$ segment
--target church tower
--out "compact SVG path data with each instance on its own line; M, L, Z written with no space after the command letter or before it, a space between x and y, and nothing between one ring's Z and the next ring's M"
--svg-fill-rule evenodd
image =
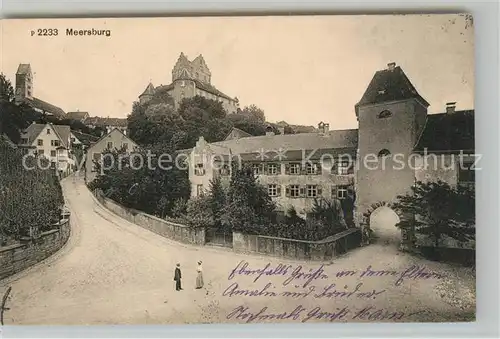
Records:
M30 64L19 64L16 74L16 80L15 99L17 103L22 102L26 99L33 100L33 77L31 69Z
M358 170L356 176L357 195L356 200L356 208L359 219L373 204L381 202L391 203L399 195L410 191L415 179L415 173L411 155L426 122L428 103L416 90L401 68L394 63L389 63L386 69L376 72L360 101L354 106L359 125L358 134Z

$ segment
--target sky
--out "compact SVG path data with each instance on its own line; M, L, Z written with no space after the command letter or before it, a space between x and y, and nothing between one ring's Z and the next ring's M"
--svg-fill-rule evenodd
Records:
M14 84L17 67L21 63L30 63L34 76L34 96L69 111L87 111L92 116L126 117L131 111L133 103L151 81L155 86L171 83L171 70L182 51L191 60L201 53L212 73L212 85L228 95L239 98L241 107L253 104L264 110L267 120L273 122L284 120L291 124L316 125L321 121L329 122L331 129L357 128L354 106L361 98L375 72L386 68L388 63L394 62L402 68L418 91L430 104L429 113L444 113L446 102L457 102L457 109L474 109L474 30L461 15L427 15L284 16L238 17L70 19L20 19L0 21L0 69ZM66 28L81 29L110 29L112 36L66 36ZM58 36L31 36L31 32L41 28L58 28Z

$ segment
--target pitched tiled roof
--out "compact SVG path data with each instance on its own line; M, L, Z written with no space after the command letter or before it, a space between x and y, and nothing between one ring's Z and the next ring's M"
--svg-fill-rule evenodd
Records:
M212 94L225 98L229 100L234 101L235 99L230 97L217 89L213 86L209 84L205 83L202 82L196 79L190 79L193 80L195 83L196 87Z
M428 152L446 152L471 151L475 150L474 110L463 110L452 113L444 113L428 115L425 127L415 148L415 152L423 152L426 148Z
M17 146L6 134L2 134L1 136L0 134L0 140L2 140L8 145L12 148L17 148Z
M326 134L318 133L309 133L261 136L249 137L213 143L209 145L219 146L231 149L231 154L254 154L262 150L269 152L281 148L287 151L293 151L329 149L357 149L358 143L358 129L351 129L349 130L334 130Z
M89 145L94 142L95 142L100 138L98 137L80 132L76 131L71 131L73 134L79 141L88 146Z
M83 112L77 111L75 112L69 112L66 114L66 118L68 119L79 120L83 120L89 117L89 116L88 112Z
M45 113L50 114L56 117L60 118L64 118L66 114L61 108L56 106L37 98L32 98L34 99L26 99L26 103L33 108L36 109L43 111Z
M251 134L240 129L235 127L233 127L226 137L225 140L227 140L230 135L235 131L238 133L240 138L251 137L253 136Z
M152 83L150 82L143 93L138 97L140 97L144 95L154 95L155 88L154 87Z
M51 125L59 136L61 140L61 146L67 148L69 148L70 145L68 144L70 137L71 132L70 127L71 126L61 125Z
M91 117L86 119L85 124L89 125L100 126L109 126L122 127L126 127L128 123L127 119L125 118L109 118L95 117Z
M358 112L358 107L364 105L415 98L419 99L425 105L429 106L428 102L419 94L406 75L401 68L398 66L392 70L388 69L377 71L371 81L361 99L356 105L356 115Z
M51 126L61 141L61 146L67 148L69 147L68 142L71 131L69 126L63 125L43 124L38 124L34 123L27 127L25 131L20 138L27 139L27 145L31 145L38 137L42 131L46 128L47 125Z
M30 64L19 64L16 74L28 74L30 71Z
M26 144L31 145L34 141L46 126L45 124L30 124L32 125L28 126L22 134L21 138L28 140Z

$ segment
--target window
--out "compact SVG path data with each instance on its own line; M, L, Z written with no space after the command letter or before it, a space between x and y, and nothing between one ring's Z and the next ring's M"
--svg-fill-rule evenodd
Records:
M55 157L56 155L56 151L55 150L51 150L50 153L50 155L51 157Z
M386 157L390 155L390 151L386 149L382 149L378 154L378 157Z
M350 170L351 170L350 161L348 160L340 160L337 167L337 174L340 175L345 175L349 174Z
M51 161L51 169L55 169L57 164L55 164L57 163L53 161L52 163Z
M318 189L317 185L307 185L306 188L306 196L309 197L317 197L318 195Z
M39 146L43 146L43 140L42 139L38 139L37 141L37 145Z
M73 137L71 137L71 142L74 143L75 142L75 138Z
M342 186L332 186L332 194L331 192L332 198L344 199L348 197L348 186L340 185Z
M108 142L107 144L107 148L110 149L114 148L113 147L113 142Z
M195 175L201 176L205 175L205 170L203 164L196 164L194 171Z
M278 165L276 164L269 164L267 168L267 174L271 175L275 175L278 174Z
M280 195L280 187L276 184L269 184L268 187L268 195L272 197L275 197Z
M377 117L380 119L387 118L391 117L392 115L392 114L389 110L385 110L381 112L380 112Z
M202 184L198 184L196 187L196 192L197 196L199 196L203 195L204 191L203 186Z
M21 144L27 144L28 143L28 139L26 138L21 138L21 142L20 140Z
M252 164L252 168L254 175L259 175L261 170L261 165L259 164Z
M299 185L290 185L289 188L289 193L290 197L295 198L300 196L300 190Z
M475 171L474 164L475 163L472 162L468 163L459 163L458 178L458 183L461 184L467 184L465 185L475 184Z
M46 134L50 134L50 129L47 129L46 132Z
M38 150L38 155L44 155L44 150L42 149L40 150Z
M60 146L60 140L51 140L51 146L56 147Z
M124 150L128 150L128 143L123 143L122 147L123 147Z
M220 170L220 174L224 176L226 176L230 174L230 170L228 165L223 165L223 166Z
M300 170L301 168L300 163L293 163L289 165L289 173L292 175L296 175L300 174Z
M306 173L309 174L318 174L320 172L319 169L319 164L315 163L308 163L310 162L306 163Z

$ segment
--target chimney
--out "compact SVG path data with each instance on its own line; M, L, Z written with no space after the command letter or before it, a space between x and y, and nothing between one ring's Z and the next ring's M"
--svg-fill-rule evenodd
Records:
M394 62L389 63L387 64L387 68L389 71L393 71L395 69L396 65L396 63Z
M196 147L199 148L204 148L206 144L206 142L203 136L200 136L198 141L196 143Z
M324 124L322 121L318 123L318 131L321 133L323 133L324 128Z
M453 114L455 111L456 106L456 102L450 102L446 103L446 113L449 114Z
M324 123L323 128L323 133L325 133L325 134L329 132L329 123Z

